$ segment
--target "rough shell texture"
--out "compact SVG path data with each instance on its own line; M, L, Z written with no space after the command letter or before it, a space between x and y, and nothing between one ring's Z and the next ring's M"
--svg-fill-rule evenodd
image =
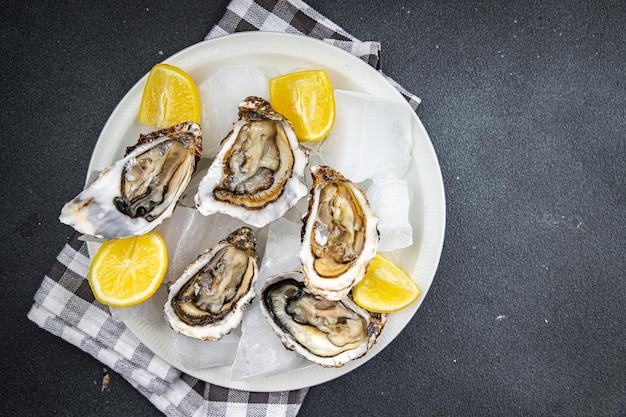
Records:
M184 123L168 128L140 136L136 145L128 148L125 156L113 165L103 170L97 178L76 197L64 206L59 217L60 221L73 227L79 232L106 239L112 239L145 234L157 226L172 213L176 203L189 183L202 149L201 129L197 123Z
M254 288L258 273L256 248L256 239L251 229L246 226L236 230L210 250L203 253L192 263L188 266L181 276L169 289L168 299L164 307L164 316L171 328L179 333L202 340L218 340L240 324L246 307L255 296Z
M359 358L366 354L375 343L386 322L385 314L370 313L356 305L349 297L336 301L330 301L310 293L302 282L302 274L298 272L289 272L271 277L266 280L261 291L261 305L264 316L286 348L294 350L309 360L325 367L341 367L351 360Z
M307 153L299 147L298 141L289 122L273 110L268 102L258 97L248 97L239 106L239 120L234 124L232 132L222 141L219 152L199 186L195 199L198 210L203 214L224 213L257 227L262 227L280 217L308 192L304 180L304 170L307 163Z
M331 300L338 300L344 298L355 284L362 279L369 265L376 255L379 238L377 227L378 218L370 207L364 192L356 185L331 167L316 165L311 168L313 180L310 193L308 211L303 218L302 245L298 255L301 262L305 283L313 293Z

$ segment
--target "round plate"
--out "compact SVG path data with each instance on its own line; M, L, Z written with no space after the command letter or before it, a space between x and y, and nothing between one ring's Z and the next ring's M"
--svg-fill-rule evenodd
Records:
M176 359L170 330L164 320L151 324L138 319L128 319L125 323L141 342L172 365L199 379L225 387L253 391L277 391L298 389L323 383L347 373L373 358L394 339L413 317L423 300L435 275L443 244L445 225L445 198L442 178L437 158L427 133L415 113L411 111L413 116L412 131L414 141L412 153L413 161L405 178L413 192L414 202L410 209L410 219L413 229L413 246L393 252L393 257L401 268L412 276L422 291L418 300L406 309L388 315L388 321L376 344L367 355L340 368L322 368L305 360L297 369L271 376L239 381L230 381L230 366L192 370L185 369ZM182 68L199 84L221 67L236 65L273 65L282 73L303 68L325 69L334 88L362 92L403 103L409 107L407 102L381 74L359 59L340 49L320 41L302 36L270 32L244 32L198 43L163 61ZM93 152L89 172L100 171L122 157L125 147L135 143L139 134L146 132L146 127L139 124L136 119L146 75L130 90L117 106L104 127ZM99 245L89 242L89 252L93 255Z

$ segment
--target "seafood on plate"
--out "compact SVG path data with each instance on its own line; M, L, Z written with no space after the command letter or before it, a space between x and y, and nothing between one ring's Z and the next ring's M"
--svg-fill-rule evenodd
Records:
M386 322L386 315L377 313L371 313L359 307L348 297L333 302L313 293L304 285L301 272L291 272L272 276L266 280L261 291L261 306L264 316L286 347L297 352L309 360L325 367L339 367L366 354L375 343Z
M245 309L255 296L254 288L258 273L256 246L256 237L249 227L241 227L231 233L214 247L199 255L197 259L188 266L183 273L168 289L168 299L164 307L165 319L171 328L177 332L193 338L205 340L219 340L240 324Z
M195 200L198 210L203 214L223 213L242 220L253 226L262 227L277 219L298 202L308 192L304 180L304 171L308 158L306 152L301 148L290 124L283 116L275 112L267 101L258 97L250 96L239 104L239 120L234 123L232 132L221 142L220 149L206 174L199 185Z
M311 292L331 300L339 300L347 296L352 287L362 279L377 252L379 237L377 226L379 219L369 205L366 195L358 186L331 167L316 165L310 168L313 179L309 197L308 212L303 216L302 245L298 253L304 276L304 282Z
M154 229L165 219L171 215L178 200L189 183L202 151L202 141L200 124L188 122L140 136L138 142L133 146L127 148L125 156L101 172L97 178L72 200L64 205L59 218L61 222L69 225L81 233L109 240L117 238L142 235Z

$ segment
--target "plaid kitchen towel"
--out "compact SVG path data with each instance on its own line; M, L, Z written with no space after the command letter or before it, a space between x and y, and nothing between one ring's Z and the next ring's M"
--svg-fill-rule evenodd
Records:
M95 300L87 281L87 273L90 261L85 243L75 234L68 241L49 270L34 298L35 303L28 314L28 318L43 328L85 351L125 378L167 416L296 416L308 389L279 392L250 392L220 387L190 376L173 367L152 352L136 338L124 324L113 319L108 308ZM207 36L208 39L236 32L258 30L294 33L321 39L354 54L380 71L380 44L376 42L361 42L300 0L234 0L229 4L223 17ZM400 91L414 109L419 105L419 99L388 78L390 82Z

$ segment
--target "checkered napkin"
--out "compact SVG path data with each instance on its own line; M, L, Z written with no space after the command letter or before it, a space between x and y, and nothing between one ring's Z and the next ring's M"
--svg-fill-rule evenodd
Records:
M278 392L250 392L220 387L194 378L173 367L152 352L135 337L123 323L113 320L108 308L95 300L86 279L90 261L85 243L78 239L78 234L74 234L57 257L34 297L35 302L27 317L44 329L85 351L122 376L167 416L296 416L308 389ZM356 39L300 0L234 0L229 5L223 18L207 35L207 39L241 31L261 30L294 33L322 39L359 57L374 67L380 69L380 44L376 42L362 42ZM419 105L419 99L389 79L403 95L414 109Z

